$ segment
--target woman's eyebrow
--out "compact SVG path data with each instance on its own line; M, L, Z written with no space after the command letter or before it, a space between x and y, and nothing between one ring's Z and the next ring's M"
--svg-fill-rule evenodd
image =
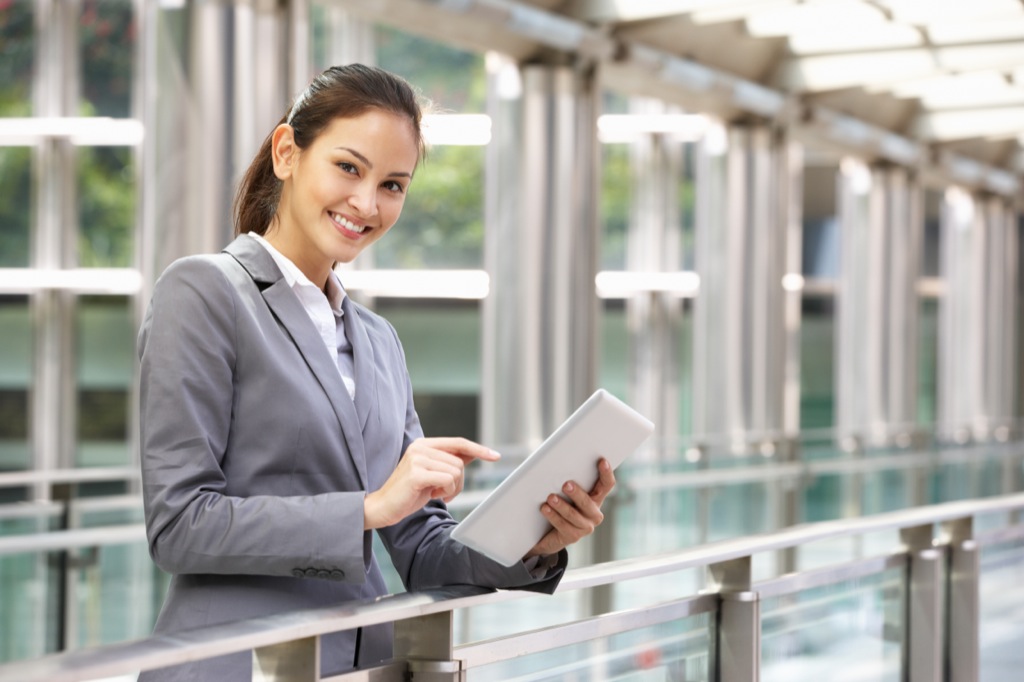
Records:
M358 151L349 147L340 146L335 148L349 152L370 169L373 170L373 165L368 158ZM395 171L388 174L388 177L400 177L411 178L413 173L407 172Z
M370 160L358 151L354 149L349 147L340 146L335 149L343 150L347 151L353 155L369 168L372 169L373 165Z

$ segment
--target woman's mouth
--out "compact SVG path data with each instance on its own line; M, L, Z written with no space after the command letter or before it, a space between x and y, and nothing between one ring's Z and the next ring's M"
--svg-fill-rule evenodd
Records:
M339 227L349 232L359 235L363 234L368 228L366 225L359 225L352 222L338 214L328 211L328 214L333 222Z

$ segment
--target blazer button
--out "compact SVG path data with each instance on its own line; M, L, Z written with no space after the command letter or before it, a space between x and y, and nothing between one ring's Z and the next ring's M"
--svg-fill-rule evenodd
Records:
M300 568L296 568L291 571L291 572L293 576L297 578L301 578L305 577L305 572Z
M342 580L345 578L345 574L343 570L337 569L333 569L330 573L332 579L338 580Z
M305 576L308 577L317 577L318 573L317 569L313 568L309 568L305 569Z
M331 575L330 571L322 569L317 572L317 577L323 579L328 579L332 576Z

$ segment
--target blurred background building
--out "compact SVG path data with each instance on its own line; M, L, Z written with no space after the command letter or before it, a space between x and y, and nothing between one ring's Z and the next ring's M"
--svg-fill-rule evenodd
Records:
M313 75L333 63L370 62L403 75L437 105L425 128L432 147L394 231L340 275L351 294L392 321L403 340L426 434L463 434L502 450L508 467L526 454L597 387L605 387L656 421L657 435L624 469L609 524L573 558L576 565L652 554L789 526L1022 491L1020 243L1024 158L1024 4L1006 0L5 0L0 12L0 662L144 636L150 631L167 579L149 561L142 532L135 409L136 335L154 280L175 257L218 250L232 238L230 209L235 183L262 141ZM611 608L666 587L658 584L551 602L551 609ZM1024 596L985 603L987 623L1016 623L1016 643L1024 642ZM755 575L777 575L818 561L789 551L754 563ZM481 467L456 513L463 513L506 469ZM866 588L883 611L894 577L882 574ZM867 539L825 551L864 557L874 550ZM463 627L484 635L497 615L488 612ZM1020 583L1019 561L991 589ZM898 652L886 647L878 658L898 667ZM764 640L769 661L789 656ZM697 576L670 589L699 589Z

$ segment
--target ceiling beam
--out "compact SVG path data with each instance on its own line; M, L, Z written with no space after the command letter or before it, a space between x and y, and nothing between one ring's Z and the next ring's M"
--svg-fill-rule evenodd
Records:
M1010 71L1024 62L1024 40L1011 42L965 45L950 47L925 47L850 54L822 55L787 59L782 63L773 82L776 87L793 92L817 92L854 87L867 87L898 83L902 81L932 76L992 69Z
M751 0L569 0L564 13L581 21L592 23L622 23L669 18L702 10L721 10L733 7L748 7L753 4Z
M916 118L911 130L914 136L927 141L946 142L957 140L1004 137L1024 133L1024 106L998 107L966 109L947 111L934 111L923 113Z

